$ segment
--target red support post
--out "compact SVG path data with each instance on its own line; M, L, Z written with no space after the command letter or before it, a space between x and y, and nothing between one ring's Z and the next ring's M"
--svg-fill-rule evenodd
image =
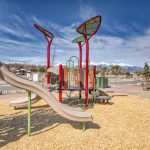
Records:
M59 67L59 102L63 103L62 102L62 77L63 79L62 75L63 77L62 68L62 64L60 64Z
M102 101L103 106L104 105L106 104L105 99L102 100Z
M84 35L84 37L86 45L86 75L85 79L86 77L85 84L85 103L87 107L88 105L88 91L89 93L88 85L88 80L89 66L89 43L86 35Z
M79 55L80 61L79 59L80 63L79 61L80 68L82 68L82 47L81 42L78 42L79 48Z
M81 62L79 62L80 68L81 70L82 66L82 47L81 42L78 42L79 50L79 59L80 57L79 61ZM79 99L81 99L81 89L79 92Z
M48 40L47 51L47 71L50 67L50 47L52 40L52 38L49 42ZM50 75L47 75L47 84L50 84Z
M93 85L94 83L93 87L96 88L96 66L93 67L94 74L94 78Z

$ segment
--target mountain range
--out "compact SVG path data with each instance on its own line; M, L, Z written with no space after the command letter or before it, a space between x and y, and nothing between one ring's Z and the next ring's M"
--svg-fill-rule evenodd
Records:
M96 68L101 68L105 67L109 69L111 69L112 66L117 65L121 66L122 70L131 72L135 72L143 69L143 68L138 66L125 64L124 63L120 63L116 64L118 63L112 63L112 64L101 62L103 63L91 63L92 66L94 66L94 65L98 67Z

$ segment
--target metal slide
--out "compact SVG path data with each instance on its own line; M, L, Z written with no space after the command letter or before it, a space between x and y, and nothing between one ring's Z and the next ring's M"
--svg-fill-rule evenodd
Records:
M52 73L58 75L59 75L59 67L50 67L47 71L47 72Z
M28 105L28 98L24 97L26 98L17 98L17 100L10 101L9 106L17 108L27 107ZM31 104L33 104L39 101L40 99L41 101L41 97L40 97L36 94L33 93L31 96ZM52 87L50 88L49 84L48 87L44 87L48 89L49 89L50 93L51 92L56 88Z
M19 77L15 75L11 72L4 66L1 66L0 71L0 78L1 78L10 84L17 87L33 92L40 96L42 99L46 101L49 106L53 108L55 112L56 112L61 116L67 119L78 122L92 122L92 115L90 113L86 112L73 108L72 108L61 103L57 101L57 100L52 93L49 92L49 91L38 84L27 80Z

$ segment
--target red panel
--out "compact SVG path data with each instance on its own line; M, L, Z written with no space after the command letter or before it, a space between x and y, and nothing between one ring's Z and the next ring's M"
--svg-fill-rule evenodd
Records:
M81 89L85 89L85 68L81 68L80 71L80 85Z
M90 85L88 86L93 88L94 86L93 87L94 83L94 79L93 81L94 77L94 70L92 69L91 68L89 72L90 74L90 79L89 77L90 83Z
M50 37L51 38L55 37L54 36L53 34L44 28L36 24L33 25L39 30L46 36Z
M75 87L79 87L79 70L77 69L75 69L74 76L74 85Z
M64 68L64 90L68 90L68 68Z

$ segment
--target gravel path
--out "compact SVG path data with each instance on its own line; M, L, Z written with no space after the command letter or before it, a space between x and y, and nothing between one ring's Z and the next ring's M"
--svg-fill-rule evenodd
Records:
M108 92L111 91L113 91L117 93L120 93L129 95L133 95L141 97L141 99L146 98L148 100L150 100L150 90L148 91L143 91L143 89L141 85L128 85L125 84L121 85L113 85L109 88L107 88L101 89Z

